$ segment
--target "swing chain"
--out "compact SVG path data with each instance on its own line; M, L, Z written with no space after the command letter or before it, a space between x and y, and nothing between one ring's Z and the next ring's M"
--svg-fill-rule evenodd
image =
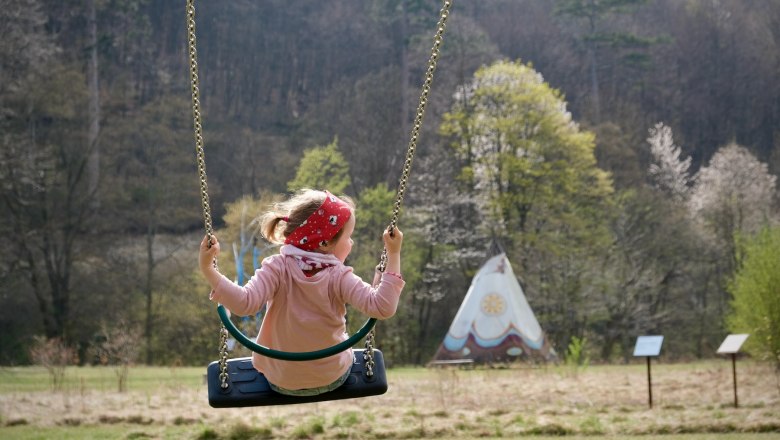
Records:
M206 169L204 143L203 139L199 93L199 85L196 42L195 17L195 0L187 0L186 5L187 16L188 50L190 65L192 104L197 166L200 184L200 191L204 222L204 226L208 239L209 247L213 244L212 240L213 232L212 219L209 200ZM228 380L227 367L228 351L227 344L228 332L223 324L220 330L220 355L219 359L220 375L220 385L223 390L228 387L227 378ZM214 267L218 270L216 258L213 263Z
M420 131L434 76L446 26L446 22L449 17L449 11L452 5L452 0L445 0L441 9L433 44L417 109L413 125L406 155L394 205L390 224L387 229L392 233L397 224L410 173ZM387 253L385 248L381 256L378 268L383 273L387 263Z
M219 376L220 382L220 387L224 389L228 388L228 375L227 371L228 351L228 333L227 329L222 325L220 332L220 359L219 357L220 372Z
M204 218L204 225L210 247L212 244L213 228L209 201L200 106L195 25L195 0L186 0L187 16L188 48L190 67L193 118L196 149L197 166L199 175L201 200ZM396 227L408 181L420 131L437 63L452 0L444 0L437 25L434 41L415 117L394 205L391 222L387 229L391 231ZM228 388L227 360L228 356L227 340L228 330L222 324L220 332L220 382L223 389ZM364 357L366 364L366 373L368 377L373 376L374 362L373 358L374 342L374 331L372 330L366 337ZM387 262L386 248L382 254L378 268L382 273L385 269ZM216 258L213 265L217 268Z
M203 210L205 231L209 237L209 243L211 246L211 237L213 233L212 221L209 201L204 148L204 143L202 133L201 113L199 95L199 84L197 58L195 26L195 11L194 0L187 0L187 17L188 41L192 97L192 103L197 165L200 183L200 191L202 208Z
M373 356L374 344L374 330L371 330L366 337L365 344L365 350L363 356L364 356L366 372L366 376L370 378L374 375L374 371L373 371L375 364Z

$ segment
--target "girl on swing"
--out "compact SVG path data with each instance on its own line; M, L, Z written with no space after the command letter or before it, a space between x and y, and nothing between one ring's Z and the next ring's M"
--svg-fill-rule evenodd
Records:
M352 249L352 236L355 226L355 206L350 198L335 196L326 191L304 189L288 200L277 205L261 218L261 233L270 243L283 244L279 254L266 258L253 276L243 288L221 274L213 267L213 261L221 250L215 235L209 248L207 235L200 244L199 267L212 288L210 299L223 305L232 312L241 316L255 314L267 303L267 310L257 340L259 344L285 351L301 352L318 350L346 340L345 304L350 304L364 314L376 319L387 319L395 314L401 292L405 284L400 274L400 257L403 235L396 227L391 235L386 229L383 238L387 256L386 269L376 287L367 284L343 263ZM253 366L264 374L273 390L282 394L296 396L312 396L335 390L348 379L353 362L352 350L347 350L334 356L305 362L279 360L253 354Z

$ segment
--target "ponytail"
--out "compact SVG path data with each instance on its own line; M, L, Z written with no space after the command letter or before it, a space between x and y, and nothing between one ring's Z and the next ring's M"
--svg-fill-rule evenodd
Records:
M276 244L283 244L285 236L279 236L279 232L277 229L279 223L287 218L273 211L267 213L262 217L260 231L262 235L268 242Z
M285 239L298 227L306 221L323 203L325 196L325 192L308 189L302 189L291 198L283 202L275 204L271 210L256 220L260 223L259 233L269 242L275 244L284 244ZM354 210L354 202L348 197L340 197ZM340 235L343 229L335 235L336 240Z

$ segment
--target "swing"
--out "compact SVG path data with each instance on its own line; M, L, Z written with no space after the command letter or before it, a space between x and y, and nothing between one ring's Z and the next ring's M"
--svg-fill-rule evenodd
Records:
M285 352L262 346L249 339L232 323L224 306L218 305L217 310L222 322L220 333L220 358L207 366L207 377L209 404L217 408L277 405L324 401L363 397L384 394L388 389L382 352L374 347L374 326L377 320L373 318L368 319L361 329L346 340L333 346L312 352ZM232 335L237 341L256 353L272 358L291 361L306 361L328 357L352 348L361 338L365 337L365 349L354 349L354 362L349 376L344 384L336 390L313 396L288 396L272 391L264 375L252 367L251 358L228 359L227 346L228 334ZM200 109L195 24L195 0L186 0L186 12L196 156L200 181L200 189L206 235L211 237L213 232L209 202ZM391 221L388 227L390 231L396 226L407 183L426 106L452 1L444 0L440 13L433 44L406 155L394 205ZM383 272L386 266L387 256L385 249L381 256L378 269Z

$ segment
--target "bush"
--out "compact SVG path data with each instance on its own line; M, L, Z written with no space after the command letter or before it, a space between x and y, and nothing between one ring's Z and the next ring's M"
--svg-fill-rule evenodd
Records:
M53 390L59 390L63 387L66 366L72 363L76 358L75 351L71 348L67 347L63 341L59 338L46 339L45 337L35 336L33 346L30 351L31 357L34 363L44 367L50 375Z
M729 329L734 332L751 334L745 345L745 350L757 357L772 361L780 370L780 290L780 228L766 228L755 236L745 241L740 248L740 264L729 286L733 299L731 303L733 310L727 321Z

